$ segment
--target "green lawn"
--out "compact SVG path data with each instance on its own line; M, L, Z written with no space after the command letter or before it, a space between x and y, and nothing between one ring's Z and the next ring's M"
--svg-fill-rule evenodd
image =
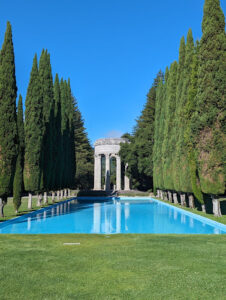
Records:
M75 234L71 235L0 235L0 299L99 299L157 299L196 299L217 299L221 300L226 299L226 235L195 236L173 235L84 235ZM80 243L80 245L62 245L66 242Z
M19 209L19 213L17 214L16 215L15 210L13 204L13 199L11 198L9 198L6 205L4 207L4 218L0 217L0 222L3 221L22 215L31 211L27 209L28 205L28 200L27 198L23 198L22 201L22 203ZM36 196L35 198L34 196L32 200L33 207L32 211L42 208L36 206L37 200ZM48 197L49 205L52 205L52 198L50 197ZM47 205L43 206L41 207L44 207L49 206ZM61 200L64 201L65 199ZM57 200L56 197L55 200ZM57 203L57 201L54 202Z

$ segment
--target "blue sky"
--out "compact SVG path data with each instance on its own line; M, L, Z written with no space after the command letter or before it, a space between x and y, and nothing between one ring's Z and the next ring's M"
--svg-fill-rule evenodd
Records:
M70 78L73 93L77 99L79 107L83 116L89 137L92 143L98 138L119 136L126 132L131 132L146 100L146 95L159 69L164 70L166 66L178 58L178 51L180 39L191 27L195 39L200 39L204 0L63 0L0 0L0 41L2 45L7 19L12 25L16 64L16 71L18 91L25 99L33 57L36 52L40 56L42 48L48 49L51 55L53 75L57 72L60 77ZM226 15L226 1L221 0L221 7Z

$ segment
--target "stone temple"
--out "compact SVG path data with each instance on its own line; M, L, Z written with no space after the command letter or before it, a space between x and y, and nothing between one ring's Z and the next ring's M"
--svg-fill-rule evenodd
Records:
M103 139L98 139L94 145L95 149L94 176L94 190L102 190L101 180L102 168L101 158L105 156L105 180L104 189L109 192L111 189L122 190L121 165L121 159L119 155L120 147L120 143L127 143L129 140L122 138L105 138ZM111 188L110 183L110 162L111 158L116 158L116 184L115 188ZM124 179L124 190L130 190L130 184L129 179L125 174ZM125 169L128 168L126 164Z

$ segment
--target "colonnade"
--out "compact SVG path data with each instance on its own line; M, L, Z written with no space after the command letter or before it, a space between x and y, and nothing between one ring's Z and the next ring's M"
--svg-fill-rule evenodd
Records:
M121 159L119 155L120 145L120 143L126 142L126 140L125 139L121 139L117 138L119 139L101 139L96 141L95 144L94 177L94 190L100 190L102 189L101 182L101 167L102 169L101 159L104 155L105 159L105 190L109 191L110 189L111 191L110 180L110 160L113 158L117 159L116 160L116 190L120 190L122 189L121 166ZM130 188L130 184L128 176L124 176L124 190L129 190ZM124 167L126 168L129 166L127 165Z

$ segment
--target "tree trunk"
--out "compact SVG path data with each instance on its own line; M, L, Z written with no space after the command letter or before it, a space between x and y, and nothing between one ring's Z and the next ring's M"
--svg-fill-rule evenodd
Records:
M222 215L221 210L219 198L218 200L215 195L215 198L214 195L211 196L212 200L213 208L213 212L214 216L221 217Z
M60 191L58 189L57 194L57 201L61 200L60 199Z
M157 192L157 196L156 194L157 198L160 198L160 193L158 188L156 192Z
M71 192L69 188L68 191L68 197L71 197Z
M32 195L33 194L29 193L28 198L28 209L31 210L32 210Z
M201 205L202 209L202 212L206 213L206 209L205 204L203 204Z
M166 202L167 200L168 202L167 193L165 190L163 193L163 198Z
M56 192L52 191L52 203L56 202L55 201L55 193Z
M189 199L189 208L190 208L194 209L195 207L194 200L194 196L191 194L190 193L188 197Z
M67 198L67 189L64 189L64 198Z
M18 214L18 209L17 210L16 208L15 213Z
M37 194L37 206L40 207L41 205L42 199L42 195L41 194Z
M45 205L48 204L48 199L47 192L44 192L44 203Z
M4 208L4 202L2 198L0 198L0 217L4 217L4 210L3 212Z
M172 194L169 190L168 193L168 198L171 203L173 202L172 198Z
M182 206L186 206L186 194L182 193L180 194L181 204Z
M173 193L173 198L174 204L178 204L178 202L177 193Z
M61 190L60 194L60 198L62 201L63 197L63 190Z

